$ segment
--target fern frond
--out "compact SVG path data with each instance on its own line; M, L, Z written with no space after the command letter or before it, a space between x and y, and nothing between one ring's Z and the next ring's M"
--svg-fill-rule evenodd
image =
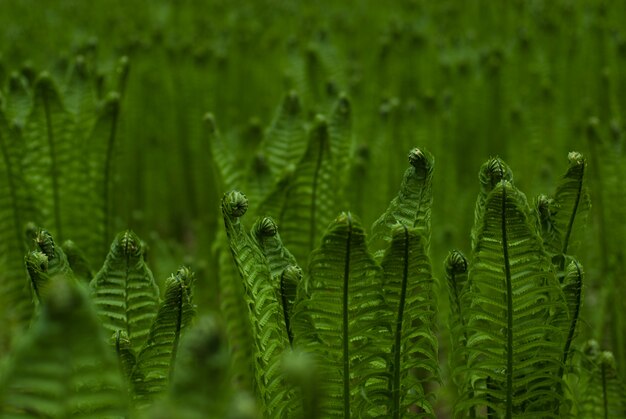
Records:
M244 287L230 250L225 230L220 229L215 240L214 249L218 263L221 315L226 327L232 365L231 372L235 388L251 391L253 384L252 372L254 368L253 356L254 348L251 326L248 315L248 310L244 296Z
M566 336L559 376L562 377L564 372L568 365L568 361L571 359L572 345L574 339L576 335L579 318L582 302L582 292L584 272L582 267L578 261L572 259L566 270L565 276L561 287L566 300L568 316L567 317L568 321L564 323Z
M125 331L131 342L131 348L138 353L148 338L152 323L157 314L159 301L159 290L154 280L152 273L145 263L140 239L130 230L117 235L103 266L90 283L91 293L93 302L105 328L111 333L121 330Z
M41 314L12 354L0 381L0 412L2 417L39 418L67 418L71 417L92 418L126 418L128 405L127 392L119 369L112 353L108 347L98 320L83 290L74 282L62 277L54 277L50 286L49 298L44 302Z
M384 276L383 286L385 299L394 318L393 329L393 339L390 343L391 351L389 355L390 393L390 402L389 417L396 418L410 416L411 409L417 408L422 416L435 417L428 385L439 380L438 347L436 332L436 291L429 258L426 252L426 240L419 229L399 225L392 232L392 241L382 261Z
M113 238L112 224L111 220L112 212L112 200L111 196L114 172L114 165L120 109L120 95L116 93L110 93L106 98L102 107L97 114L93 126L88 135L88 145L86 151L90 164L86 171L89 175L87 184L91 187L85 194L91 198L88 203L93 221L89 223L88 229L81 229L81 236L86 244L82 244L91 263L98 263L107 251L107 247Z
M513 173L507 164L498 157L490 159L482 165L479 171L479 179L480 189L475 206L474 221L474 225L471 234L471 240L472 250L476 246L478 230L481 224L483 215L485 210L485 202L490 192L497 186L500 181L505 180L512 184L513 182Z
M586 161L581 153L575 152L568 153L569 167L567 171L557 186L554 196L554 210L550 212L551 218L551 224L558 234L550 236L546 242L546 250L563 258L570 252L572 241L572 236L575 230L576 225L584 226L586 217L590 208L590 199L589 194L585 185L586 181ZM565 268L564 264L561 269Z
M469 275L471 304L467 318L468 388L472 389L472 399L467 393L463 402L457 406L457 412L476 406L485 405L495 413L509 418L521 414L550 417L560 396L556 390L561 379L556 375L560 367L564 339L558 328L552 325L552 312L562 310L564 304L558 283L535 227L529 219L529 209L524 195L504 179L496 185L484 200L484 213L477 216L480 221ZM502 166L498 164L498 173L503 174Z
M328 126L324 117L318 115L309 136L306 152L297 165L293 180L288 188L284 207L280 214L268 214L274 218L281 227L283 239L297 260L304 263L312 249L317 245L326 228L336 214L339 197L335 183L334 165L330 152Z
M65 254L70 267L76 277L88 283L93 279L94 273L88 260L84 253L72 240L67 240L62 243L61 248Z
M0 334L0 346L4 340L8 343L10 335L26 326L32 314L32 303L23 263L24 254L27 249L23 235L23 231L26 222L34 217L35 210L32 202L22 168L23 152L23 145L19 130L7 120L4 110L0 107L0 235L2 239L0 243L0 304L2 308L0 315L4 325L3 330Z
M334 105L329 120L329 134L331 149L331 153L335 162L336 172L339 180L345 180L349 171L349 164L354 146L354 139L352 133L352 114L350 101L345 94L341 94Z
M295 91L291 91L284 98L269 129L267 131L260 145L260 151L265 157L269 168L274 179L277 180L281 178L285 170L291 165L295 165L302 157L307 146L306 139L306 133L302 109L299 96Z
M240 219L247 211L248 201L244 195L236 190L224 195L222 206L225 227L234 261L243 280L244 296L248 308L255 348L255 376L257 389L262 408L270 417L280 417L293 411L295 401L291 396L292 391L284 385L284 379L280 373L280 364L283 352L290 346L282 310L271 277L268 263L255 241L243 228Z
M41 214L40 224L48 227L58 239L65 238L65 228L75 215L74 208L81 207L76 203L80 198L75 181L76 173L80 173L79 167L81 159L80 148L75 138L73 138L74 122L70 114L65 108L58 91L50 76L44 73L39 78L34 87L34 102L32 110L28 116L24 133L25 152L24 157L24 175L30 189L35 192L33 198L36 206Z
M622 417L626 417L626 388L622 380L619 376L616 368L614 356L611 352L603 351L589 361L591 361L591 370L587 372L589 377L584 394L584 398L580 415L581 418L602 418L606 419Z
M150 411L150 418L168 418L175 417L183 419L219 419L227 417L246 419L258 419L257 410L253 400L246 393L234 393L231 389L229 381L229 355L225 337L218 323L212 317L205 317L200 319L196 325L189 330L181 341L181 346L175 367L170 388L169 401L166 405L160 404Z
M61 247L57 246L49 232L43 229L36 229L34 240L36 250L29 253L25 256L25 263L34 297L35 304L39 304L48 297L48 288L50 284L50 278L60 275L64 276L69 280L74 280L74 274Z
M388 379L384 360L386 349L381 346L384 334L389 332L389 325L384 315L386 311L381 291L382 271L368 252L365 234L362 227L350 214L343 213L331 225L321 241L321 246L312 253L305 287L308 292L308 298L302 298L295 306L294 321L297 325L302 316L306 316L314 328L303 328L294 333L296 347L313 353L320 368L322 392L325 396L321 403L322 417L354 417L371 406L365 401L377 394L386 394Z
M449 317L448 321L451 341L450 354L450 362L453 379L456 385L462 389L465 384L463 370L466 364L467 360L466 346L467 342L467 311L471 302L468 298L469 288L468 278L469 266L469 262L461 252L457 250L453 250L447 255L444 265L448 287L449 303ZM474 417L471 411L469 417Z
M131 347L130 339L124 330L119 330L113 334L111 338L111 342L115 349L121 369L123 372L126 379L130 381L133 370L136 364L136 356Z
M140 405L147 403L157 395L165 390L171 376L176 359L180 337L182 332L190 323L195 313L195 307L192 300L192 291L194 275L188 268L183 267L166 281L164 299L150 329L148 340L137 357L137 361L132 373L131 379L136 399Z
M252 227L251 234L267 260L269 268L269 272L272 278L276 278L280 276L285 268L291 265L297 265L296 259L283 244L282 240L278 232L278 226L271 217L265 217L258 220Z
M230 190L240 185L241 179L240 171L236 170L236 164L233 155L224 141L218 129L214 116L209 113L204 116L204 120L207 132L206 134L211 157L215 168L217 169L215 175L221 190Z
M409 167L406 171L399 191L386 210L372 226L372 235L369 243L374 246L377 252L377 258L382 255L383 250L391 240L392 230L397 223L420 229L426 240L426 248L428 249L431 234L430 219L432 200L432 179L434 159L428 151L414 147L409 154Z
M33 101L32 94L32 86L29 85L29 81L24 76L17 72L13 72L9 77L8 88L6 94L6 104L5 109L7 120L14 122L18 126L23 127L27 117L31 109Z

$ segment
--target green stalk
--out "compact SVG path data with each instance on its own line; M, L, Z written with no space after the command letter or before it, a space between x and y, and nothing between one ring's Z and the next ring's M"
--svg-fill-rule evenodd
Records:
M512 404L513 390L513 337L512 333L513 329L513 304L512 287L509 256L508 251L508 241L506 223L506 188L502 188L502 222L501 226L502 232L502 242L505 270L505 276L507 291L507 362L506 377L507 381L506 386L506 418L511 419L513 416L513 408Z
M404 310L406 298L406 292L408 277L409 243L409 237L407 228L403 225L405 238L404 243L403 270L403 274L396 326L395 338L394 355L393 388L392 386L393 403L392 414L394 419L399 419L401 407L400 404L400 383L401 379L400 375L401 371L400 367L402 331Z
M348 296L350 269L350 256L351 248L352 226L352 219L349 213L347 217L348 225L348 235L346 243L346 258L344 266L343 291L343 305L342 309L343 313L343 380L344 393L343 395L344 403L344 418L350 418L350 375L349 352L349 335L348 302Z

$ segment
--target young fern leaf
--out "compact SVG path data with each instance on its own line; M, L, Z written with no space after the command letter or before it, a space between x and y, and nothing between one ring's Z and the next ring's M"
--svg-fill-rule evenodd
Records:
M267 164L274 179L277 180L281 178L285 170L291 165L295 165L302 157L307 146L304 120L299 97L295 91L291 91L285 97L270 127L266 133L263 140L260 145L260 151L266 157Z
M570 252L572 241L572 234L574 233L576 225L584 225L584 219L589 211L590 207L590 200L588 192L585 186L586 162L582 154L575 152L568 153L569 167L566 173L561 180L554 195L554 210L549 213L551 217L551 224L558 234L549 236L545 242L547 251L560 256L562 265L561 270L565 269L563 257Z
M291 265L298 265L294 257L284 245L278 232L278 226L271 217L264 217L256 222L252 228L251 235L255 240L267 260L271 277L276 278L280 276L285 268Z
M168 419L174 417L182 419L219 419L228 417L244 419L254 419L258 418L254 403L245 393L233 394L229 381L229 352L224 335L215 319L208 317L203 317L183 337L173 374L167 403L157 404L148 417Z
M242 181L240 171L236 170L236 166L233 155L222 138L213 115L209 113L204 116L204 120L206 127L208 144L212 160L216 169L215 175L218 181L219 189L225 190L229 190L237 186Z
M573 351L572 344L576 334L579 318L582 303L583 269L577 260L572 260L566 270L565 277L561 287L567 304L568 320L565 324L566 328L566 337L560 369L558 376L562 378Z
M338 199L334 176L334 164L331 158L328 128L327 121L319 114L310 133L306 152L297 165L293 180L288 188L284 208L280 214L268 214L275 217L283 232L283 238L297 260L303 263L324 233L326 228L336 214Z
M132 386L137 402L141 405L146 403L165 390L170 379L175 364L179 341L183 330L189 325L195 314L195 307L192 300L193 274L188 268L183 267L166 281L164 299L151 327L148 340L137 357L137 361L131 376Z
M110 93L105 100L102 108L98 114L88 139L89 146L87 150L91 164L86 170L89 175L91 189L86 193L91 196L90 207L90 213L94 218L94 222L89 224L90 228L82 232L85 242L93 245L87 248L88 261L99 261L105 255L113 233L111 229L112 201L111 194L113 182L113 169L119 119L121 96L116 93Z
M93 279L94 273L85 255L79 247L71 240L67 240L62 243L61 248L65 254L70 267L77 278L87 283Z
M23 236L23 230L25 221L34 216L34 207L28 191L22 168L23 148L19 132L16 127L10 125L0 105L0 175L2 179L0 183L0 231L2 231L2 240L0 240L0 305L3 309L0 313L0 319L4 325L0 334L0 341L9 341L9 335L14 335L23 327L27 325L32 313L31 297L24 273L23 257L27 248Z
M247 306L244 296L245 290L241 282L241 277L233 260L225 230L219 229L214 245L214 250L217 254L220 292L220 307L226 330L229 343L230 357L232 363L231 372L235 388L248 391L252 391L253 381L252 372L254 368L253 356L254 344Z
M425 150L414 148L409 153L408 157L410 166L405 172L400 190L385 212L372 226L372 235L370 239L370 244L375 246L377 253L377 258L382 256L383 250L392 239L392 230L397 223L420 229L426 240L426 249L428 250L431 235L430 218L432 203L432 179L434 159L430 153Z
M80 207L80 191L77 191L76 173L80 173L79 166L81 159L80 148L72 134L74 130L74 121L63 105L57 89L49 75L43 73L34 85L34 104L31 112L28 116L24 133L25 152L24 157L24 174L30 190L37 191L33 196L34 201L41 214L40 223L48 227L59 238L63 238L68 223L72 223L76 213L74 209Z
M31 287L34 297L34 301L38 304L41 302L42 298L41 292L49 285L50 277L48 274L48 257L40 251L33 251L26 255L25 260L26 269L30 280Z
M475 249L478 232L482 222L482 217L485 211L485 202L490 192L497 186L500 181L505 180L512 184L513 182L513 174L510 168L502 159L496 157L490 159L482 165L479 171L479 178L480 188L475 207L474 225L471 232L471 241L472 249Z
M26 78L17 72L13 72L9 77L7 93L6 108L5 110L7 119L13 122L22 128L30 111L33 103L31 86Z
M98 320L83 290L73 281L60 276L52 279L48 299L43 303L41 314L13 352L0 381L0 417L39 418L67 418L71 417L92 418L126 418L128 408L127 391L113 355L108 347Z
M111 249L102 268L96 275L90 284L92 299L99 315L106 330L113 333L123 329L130 340L133 351L138 352L142 348L149 336L151 326L157 314L159 301L159 290L154 280L152 273L145 263L140 239L130 230L117 235L111 246Z
M111 342L115 349L121 369L125 376L130 382L133 370L136 364L136 357L134 352L131 347L131 343L128 336L124 330L119 330L112 335Z
M448 255L444 263L448 288L450 312L449 315L449 325L451 341L450 354L450 362L452 374L452 378L459 390L460 394L465 392L464 388L465 384L465 376L464 371L467 361L467 332L466 328L467 324L467 311L471 302L468 298L469 288L468 278L469 264L464 255L459 250L453 250ZM475 417L475 409L471 408L469 413L469 417Z
M626 417L626 388L617 371L613 354L607 350L596 355L591 361L591 370L586 373L590 375L584 394L585 394L582 404L582 410L579 417L586 419L599 418L607 419L612 418Z
M556 389L561 379L557 376L561 363L563 339L559 329L553 326L552 312L563 310L562 294L537 231L529 220L529 211L525 196L504 179L497 184L484 201L484 213L478 217L480 224L476 230L476 241L469 275L471 304L467 319L467 352L468 356L467 387L472 389L457 407L457 414L475 406L485 405L496 414L510 418L523 413L543 417L551 417L560 397Z
M293 345L294 338L291 323L291 319L293 315L294 307L297 297L297 290L302 278L302 270L297 265L290 265L284 269L280 276L280 293L282 310L290 345Z
M255 378L258 395L263 410L270 417L281 417L294 411L296 401L292 396L292 390L284 385L284 380L280 372L280 364L284 350L289 347L289 340L283 314L271 276L267 260L255 241L243 228L240 219L247 211L248 203L246 196L236 190L224 195L222 206L225 227L234 261L243 280L244 296L248 309L255 349Z
M333 108L329 121L329 135L332 155L335 163L336 170L339 180L347 179L347 175L349 171L350 164L349 164L353 147L351 104L347 96L343 93L338 99Z
M393 229L391 243L382 261L384 276L383 286L385 299L394 318L393 329L393 338L389 357L390 390L389 417L398 418L409 416L412 409L418 408L422 416L436 417L427 388L428 384L439 380L438 351L436 332L436 292L429 259L426 250L426 241L419 228L400 226Z
M305 351L313 353L320 368L322 386L321 391L325 396L320 407L323 417L358 417L361 413L366 415L371 406L367 401L370 396L387 394L387 378L385 362L387 348L383 347L381 336L389 332L385 316L386 311L381 293L381 270L367 250L365 234L361 226L350 214L343 213L330 226L322 240L321 246L312 253L309 265L306 287L309 297L301 299L295 306L294 323L299 324L303 315L306 319L301 324L312 324L314 328L302 328L295 332L296 346Z

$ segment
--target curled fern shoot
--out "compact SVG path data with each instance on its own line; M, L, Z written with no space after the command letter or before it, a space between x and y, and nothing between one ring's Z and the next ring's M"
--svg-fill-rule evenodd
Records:
M553 325L552 313L562 311L564 303L558 283L534 225L529 221L529 209L524 195L509 182L504 180L499 182L487 196L484 202L484 213L479 216L476 240L469 276L471 305L468 312L467 352L468 356L467 387L472 389L472 399L467 395L457 407L457 412L476 406L485 405L497 414L509 418L521 413L550 417L560 397L556 389L561 379L557 375L562 359L563 339L559 329Z
M144 261L142 244L138 236L131 231L127 231L118 234L113 243L103 266L90 283L91 293L94 304L106 330L113 333L123 329L130 340L133 351L138 352L142 348L149 336L151 326L157 314L159 301L159 290L153 277L152 273Z
M475 207L474 226L471 233L472 245L473 250L475 246L478 232L477 230L481 224L481 219L485 210L485 202L489 194L496 186L500 181L505 180L513 184L513 173L507 164L498 157L490 159L482 165L479 171L479 180L480 188Z
M469 268L469 262L461 252L457 250L453 250L448 255L444 263L448 289L450 310L449 315L449 325L451 341L451 348L450 362L452 373L452 377L460 392L464 392L465 380L464 370L467 362L467 312L471 303L468 298L469 290L468 276ZM475 417L475 409L471 408L469 414L470 417Z
M369 242L376 247L377 257L382 256L382 251L391 240L392 230L396 224L400 224L420 229L426 240L427 250L429 245L431 232L430 221L432 202L432 182L434 159L428 151L418 148L414 148L409 153L408 158L410 166L405 172L398 194L392 201L385 212L372 226L372 235Z
M131 379L132 372L136 364L136 356L131 347L130 339L124 330L119 330L112 335L111 340L116 352L120 366L127 380Z
M291 397L292 391L284 385L284 378L280 373L280 364L283 352L289 348L289 339L283 313L271 275L267 260L257 243L244 228L240 220L248 208L248 201L245 195L238 191L232 191L224 195L222 202L222 210L226 232L233 259L241 277L244 290L244 297L248 310L254 344L255 380L258 398L262 408L269 416L280 417L294 411L296 401Z
M176 359L181 333L190 323L195 313L192 297L192 291L194 275L188 268L183 267L166 281L164 299L150 329L148 340L138 355L136 364L133 370L131 378L135 395L139 404L144 404L165 390L172 374Z

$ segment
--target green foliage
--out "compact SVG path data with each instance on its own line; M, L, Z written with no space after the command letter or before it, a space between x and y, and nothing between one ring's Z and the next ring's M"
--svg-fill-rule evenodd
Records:
M101 319L106 330L113 333L123 329L131 343L131 347L135 352L139 351L148 339L150 334L150 328L157 314L159 301L159 290L151 272L144 261L142 245L138 237L130 230L117 235L103 266L90 283L92 297L97 312Z
M41 417L58 418L77 417L90 418L111 417L121 418L126 416L128 409L128 400L124 383L113 354L109 349L95 313L84 290L77 284L61 275L51 279L49 297L42 305L42 310L31 328L16 346L3 371L0 387L0 411L3 418L36 418Z
M193 273L186 268L181 268L176 274L171 276L165 283L164 299L150 328L148 339L139 353L130 378L133 384L133 390L139 400L149 400L166 389L176 361L177 352L182 331L189 325L195 314L195 307L192 301ZM129 362L123 359L129 355L125 354L122 359L122 363ZM132 287L130 280L128 285Z
M496 414L511 417L523 413L545 416L550 416L560 396L554 390L558 385L563 339L554 323L553 312L559 310L564 302L558 283L540 239L528 215L530 211L524 195L506 180L500 180L484 200L484 213L479 218L475 247L469 272L470 300L467 322L467 385L472 391L459 406L460 410L474 406L485 405Z

